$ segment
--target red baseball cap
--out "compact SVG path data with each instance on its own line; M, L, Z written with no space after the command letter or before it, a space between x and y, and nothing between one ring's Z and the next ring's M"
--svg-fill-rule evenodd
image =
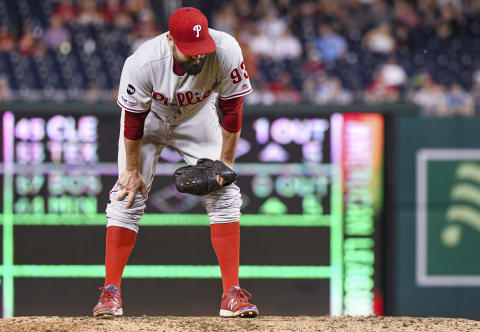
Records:
M191 7L183 7L178 9L170 16L169 23L169 31L177 46L182 53L190 56L211 53L216 50L216 45L209 33L208 28L208 21L204 14L198 9Z

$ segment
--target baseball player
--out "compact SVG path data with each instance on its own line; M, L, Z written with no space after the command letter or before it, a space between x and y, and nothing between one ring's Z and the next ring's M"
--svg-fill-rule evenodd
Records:
M107 224L105 268L106 277L99 301L93 310L94 316L119 316L123 314L121 295L121 280L124 268L134 245L159 156L163 148L168 145L176 149L188 165L200 164L213 170L218 189L205 195L206 208L211 225L211 241L218 260L222 276L223 292L221 302L220 317L254 317L258 315L258 307L248 302L252 295L238 286L241 193L232 178L234 157L242 123L243 96L253 91L238 42L229 34L208 28L207 18L196 8L186 7L174 11L169 20L169 31L146 42L125 61L121 77L117 102L122 109L118 159L119 179L110 192L110 202L106 208ZM220 125L215 106L217 98L223 117Z

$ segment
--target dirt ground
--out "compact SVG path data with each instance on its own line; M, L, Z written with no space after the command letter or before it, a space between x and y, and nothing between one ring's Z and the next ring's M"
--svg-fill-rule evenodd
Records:
M367 317L333 317L323 316L311 317L307 316L293 317L261 316L254 319L228 319L217 317L143 317L124 317L112 319L101 319L90 317L20 317L0 319L0 331L18 332L16 331L47 332L98 332L139 331L143 332L156 331L268 331L276 332L285 331L357 332L372 331L402 331L421 332L426 331L445 332L460 331L458 332L480 331L480 322L464 319L436 318L386 317L371 316Z

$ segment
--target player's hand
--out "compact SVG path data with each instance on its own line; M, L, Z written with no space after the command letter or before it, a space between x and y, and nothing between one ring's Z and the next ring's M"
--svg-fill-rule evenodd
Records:
M136 170L132 171L124 170L120 176L117 183L118 183L120 190L116 200L122 201L127 195L128 199L126 208L130 208L133 204L137 192L140 190L144 198L147 196L147 191L145 182L144 182L140 171Z
M220 175L216 175L216 179L219 184L220 185L222 186L226 184L226 182ZM227 166L233 170L233 164L229 162L223 161L225 160L219 160L221 161Z

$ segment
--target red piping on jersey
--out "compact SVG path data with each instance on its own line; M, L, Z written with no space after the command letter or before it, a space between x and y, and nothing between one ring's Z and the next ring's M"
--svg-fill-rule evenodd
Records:
M173 55L172 54L174 62L173 65L173 72L178 76L182 76L186 73L185 72L181 67Z
M144 126L145 120L150 111L140 113L136 113L128 111L125 111L124 128L124 137L130 140L137 140L143 138Z
M238 132L241 128L242 124L243 104L243 97L239 97L226 100L219 99L219 108L223 115L222 122L222 127L226 130L230 132Z
M249 89L249 90L239 93L229 96L225 97L219 97L219 101L220 99L223 100L227 100L237 97L242 96L252 91L252 88Z

